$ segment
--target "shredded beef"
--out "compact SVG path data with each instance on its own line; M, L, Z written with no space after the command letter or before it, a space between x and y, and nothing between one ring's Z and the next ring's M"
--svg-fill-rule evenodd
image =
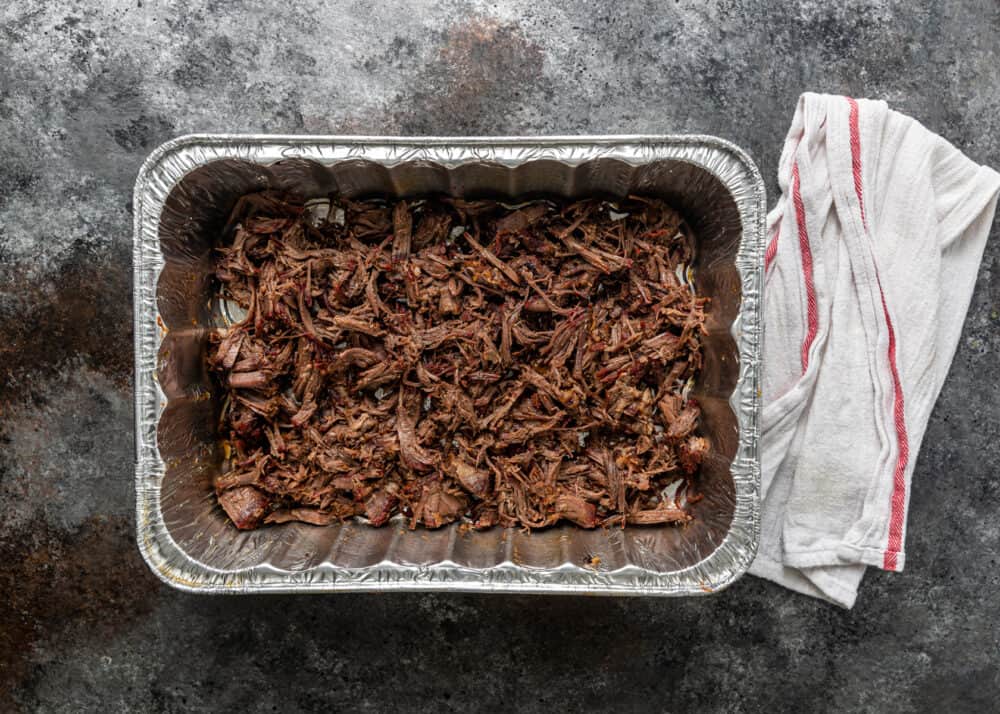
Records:
M680 491L692 495L709 443L699 432L700 406L686 395L701 366L707 299L696 296L689 280L693 238L679 214L660 200L634 196L619 202L538 200L514 208L493 200L468 201L443 197L406 201L328 199L307 202L290 195L266 192L244 196L233 211L216 254L215 275L223 298L246 312L242 320L213 335L207 364L226 396L220 422L228 460L215 485L219 502L238 529L291 521L323 525L361 516L375 527L402 513L409 525L436 528L462 518L477 530L494 526L540 528L565 520L585 529L605 525L684 523L692 517L667 487L683 480Z

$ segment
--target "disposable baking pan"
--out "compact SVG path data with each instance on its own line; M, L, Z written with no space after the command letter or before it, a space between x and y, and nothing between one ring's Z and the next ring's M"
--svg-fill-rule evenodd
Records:
M142 165L135 187L134 275L137 544L150 567L166 583L185 590L212 593L440 590L625 595L683 595L713 592L730 584L746 570L756 551L759 531L759 383L764 188L758 170L744 152L727 141L705 136L614 136L530 138L411 138L205 135L178 138L157 148ZM291 189L305 196L408 196L431 193L518 198L539 195L620 197L632 193L663 197L683 213L697 236L694 277L698 292L712 298L702 373L692 394L703 406L703 426L713 447L699 481L705 498L691 507L694 519L688 525L584 530L569 526L526 532L515 529L466 532L455 525L437 530L410 529L399 519L378 530L358 521L322 528L295 522L241 533L227 521L212 492L212 479L223 463L216 433L219 399L203 365L207 335L221 320L212 285L211 248L236 200L245 193L267 188Z

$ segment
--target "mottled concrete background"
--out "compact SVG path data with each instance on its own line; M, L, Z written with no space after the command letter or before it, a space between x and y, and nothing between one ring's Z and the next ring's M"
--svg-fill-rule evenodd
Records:
M14 1L0 13L0 711L312 711L642 711L987 711L1000 699L998 557L1000 545L1000 236L995 225L952 373L934 413L914 479L906 572L868 574L856 609L848 613L747 577L719 597L682 601L427 595L209 598L179 594L160 585L141 562L134 543L132 470L131 191L137 168L153 146L176 135L195 131L427 134L708 132L747 147L767 177L772 197L778 151L798 93L807 89L883 98L953 141L976 160L1000 167L1000 4L995 0L756 2L523 2L237 3L208 0L112 2Z

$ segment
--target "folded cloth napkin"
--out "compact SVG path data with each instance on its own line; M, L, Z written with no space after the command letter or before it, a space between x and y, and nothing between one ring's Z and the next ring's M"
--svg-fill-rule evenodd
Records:
M761 445L763 506L760 549L749 572L801 592L852 608L866 566L902 571L910 479L929 417L956 349L1000 191L1000 174L973 162L942 138L881 102L809 93L800 97L778 166L781 197L768 216L764 299L763 402Z

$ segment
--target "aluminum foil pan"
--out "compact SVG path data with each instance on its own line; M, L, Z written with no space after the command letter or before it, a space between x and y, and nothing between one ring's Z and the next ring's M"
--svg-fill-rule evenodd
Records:
M759 532L759 363L762 340L761 296L765 195L760 173L742 150L727 142L706 136L624 136L545 138L419 138L231 136L186 136L160 146L144 161L135 186L134 276L137 542L151 569L168 584L185 590L212 593L432 590L639 595L685 595L717 591L741 576L755 555ZM700 479L705 498L691 507L695 520L684 526L586 530L565 526L527 533L514 529L464 533L455 525L438 530L410 530L399 519L378 530L359 522L319 528L297 522L240 533L227 521L212 492L212 478L223 463L215 432L220 401L203 365L208 332L223 319L212 294L211 247L239 195L266 188L290 189L308 197L340 194L406 196L436 192L468 197L553 195L621 197L631 192L662 196L683 212L698 238L694 277L699 292L712 298L702 374L692 393L703 405L703 425L713 447Z

